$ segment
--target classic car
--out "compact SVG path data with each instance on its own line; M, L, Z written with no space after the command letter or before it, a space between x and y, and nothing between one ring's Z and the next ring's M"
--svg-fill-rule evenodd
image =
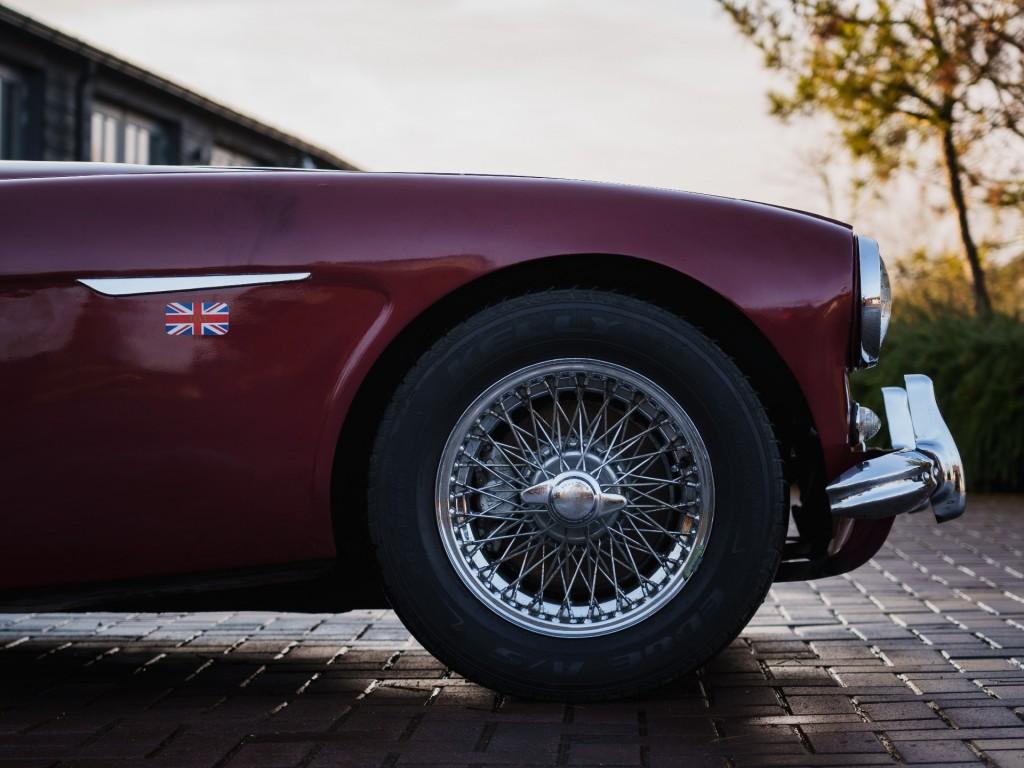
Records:
M890 313L890 288L877 243L845 224L807 213L741 200L621 185L516 177L7 162L0 169L0 397L5 448L0 479L0 587L7 598L103 585L98 594L175 594L174 583L211 584L239 573L256 585L325 565L337 587L376 585L421 644L459 674L509 694L570 700L616 696L655 686L698 666L739 635L775 580L811 579L854 570L879 550L897 514L930 509L941 522L965 511L964 469L925 375L883 391L891 449L868 448L882 420L850 398L848 375L878 360Z

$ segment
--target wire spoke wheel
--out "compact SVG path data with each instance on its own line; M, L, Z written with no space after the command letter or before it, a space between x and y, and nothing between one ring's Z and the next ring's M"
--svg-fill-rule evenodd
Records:
M516 625L545 635L583 637L607 634L637 624L664 606L680 591L699 564L710 534L714 507L714 490L710 458L699 433L682 407L658 385L635 371L597 359L563 358L535 364L511 374L484 391L459 419L444 448L436 482L437 523L446 552L461 580L491 610Z

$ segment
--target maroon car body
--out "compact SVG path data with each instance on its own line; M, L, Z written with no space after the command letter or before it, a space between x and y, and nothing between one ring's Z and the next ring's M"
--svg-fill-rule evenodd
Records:
M465 311L492 299L508 286L561 274L559 264L584 265L583 280L634 291L635 275L657 276L660 292L714 310L713 321L724 324L719 342L735 355L755 385L800 414L787 450L802 461L810 497L865 456L851 445L850 402L846 384L857 314L854 234L848 226L808 214L733 199L615 185L531 178L29 164L0 165L0 397L5 445L1 488L0 587L19 588L310 561L336 557L340 482L334 467L348 427L389 370L427 346L455 304ZM780 570L780 579L834 572L859 565L881 545L892 519L832 522L826 507L815 511L828 534L811 555L812 569ZM110 296L86 286L81 279L310 272L302 281L174 293ZM185 299L229 303L231 331L225 336L181 338L164 333L164 306Z

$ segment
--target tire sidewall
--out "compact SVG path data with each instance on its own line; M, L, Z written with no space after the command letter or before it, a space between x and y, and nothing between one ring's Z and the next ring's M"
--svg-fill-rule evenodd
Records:
M371 524L389 596L398 613L425 647L462 673L508 689L551 695L642 686L701 664L736 635L765 593L765 568L775 571L781 526L775 446L760 407L738 369L710 341L683 320L635 299L605 294L553 291L546 295L505 302L497 312L485 312L443 339L424 357L400 389L380 433L371 476ZM435 509L435 489L443 448L453 428L475 397L506 375L532 364L561 357L592 358L624 366L656 382L682 406L697 427L710 456L715 488L714 516L707 547L695 572L675 597L643 622L610 634L584 638L550 637L518 627L485 606L465 585L450 562L442 542Z

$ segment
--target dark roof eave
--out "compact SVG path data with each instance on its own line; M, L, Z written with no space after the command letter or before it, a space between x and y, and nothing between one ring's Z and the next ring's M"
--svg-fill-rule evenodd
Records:
M85 42L39 22L6 6L0 5L0 21L5 21L31 34L89 59L104 67L169 93L199 108L271 138L321 162L345 170L362 170L347 160L262 122L217 103L191 90L101 50Z

